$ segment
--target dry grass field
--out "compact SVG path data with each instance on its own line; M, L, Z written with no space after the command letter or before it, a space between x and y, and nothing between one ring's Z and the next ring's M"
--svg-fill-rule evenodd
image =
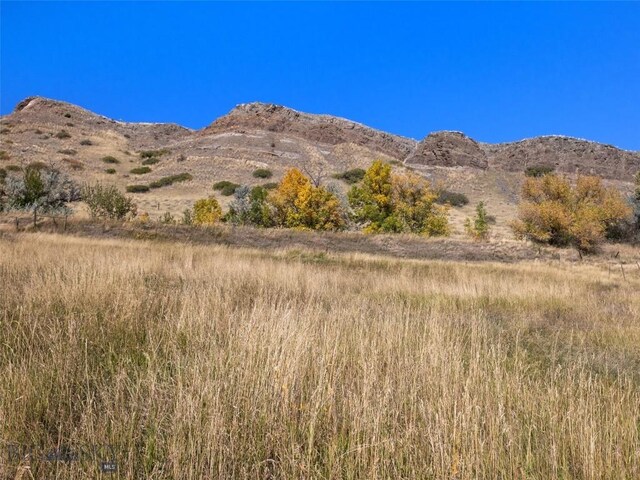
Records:
M0 478L34 478L211 479L224 478L349 479L404 478L427 479L640 479L640 271L628 269L625 278L598 265L560 262L473 263L396 259L352 253L333 254L280 250L265 251L213 245L24 234L0 238L0 443ZM91 447L108 444L119 472L103 475L98 468L106 449ZM40 453L68 448L72 461L47 461Z

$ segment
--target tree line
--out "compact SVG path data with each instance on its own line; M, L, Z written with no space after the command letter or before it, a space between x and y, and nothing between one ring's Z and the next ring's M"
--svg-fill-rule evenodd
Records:
M321 231L361 230L367 233L413 233L429 237L449 235L452 230L447 206L438 203L439 192L424 178L412 172L395 172L389 163L376 161L352 184L345 198L331 186L320 185L296 168L289 169L275 188L239 186L225 214L214 195L195 201L194 207L183 212L182 223L190 225L211 225L219 222L268 228L286 228ZM628 200L615 188L605 186L601 178L594 176L578 176L575 184L549 169L527 176L523 184L517 219L509 224L517 238L557 246L572 246L584 252L594 251L606 239L621 240L640 237L640 172L636 175L634 195ZM33 212L35 222L38 214L70 214L68 203L80 200L85 201L92 217L121 220L127 218L145 219L144 215L137 215L135 203L115 187L97 184L81 187L55 168L38 164L27 166L20 173L0 171L0 210L19 210ZM476 205L474 216L464 221L466 235L478 241L489 239L491 218L483 201ZM165 223L178 223L171 214L167 213L160 219Z

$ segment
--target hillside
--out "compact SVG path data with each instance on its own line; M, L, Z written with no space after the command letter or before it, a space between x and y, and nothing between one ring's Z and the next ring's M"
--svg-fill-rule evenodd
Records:
M294 166L323 177L325 182L333 182L338 189L346 191L346 185L330 178L332 174L351 168L368 166L375 158L393 162L399 168L410 168L447 187L467 194L472 202L484 200L498 219L498 233L513 215L523 171L527 166L545 164L567 174L593 173L604 177L624 190L628 189L634 173L640 169L640 152L627 151L589 141L559 136L539 137L510 143L490 144L479 142L459 132L434 132L419 141L383 132L352 121L327 115L306 114L285 107L260 103L242 104L199 131L172 124L130 123L113 120L68 103L33 96L19 103L11 114L1 117L0 167L38 162L54 163L81 182L98 180L124 187L131 184L147 184L160 178L185 172L193 175L193 180L152 190L148 193L135 195L140 208L156 215L168 211L178 213L192 205L194 200L213 193L211 186L216 181L225 180L252 185L278 180L286 169ZM129 171L141 165L140 151L158 151L157 163L150 166L151 172L139 176ZM255 179L252 174L256 168L268 168L274 173L270 180ZM470 208L453 211L454 222L460 222ZM104 163L105 156L114 157L118 163ZM219 197L225 204L229 197ZM112 168L116 173L105 173Z

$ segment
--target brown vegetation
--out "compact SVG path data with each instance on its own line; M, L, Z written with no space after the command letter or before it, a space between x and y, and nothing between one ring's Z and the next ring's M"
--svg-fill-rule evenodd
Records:
M3 280L0 310L0 419L2 441L55 448L62 445L113 444L121 478L548 478L631 479L640 477L640 350L640 296L640 275L612 276L595 265L473 264L395 260L356 254L344 256L299 251L266 252L228 248L24 234L0 240L0 270ZM38 478L97 478L96 462L51 463L33 460L26 474L27 461L0 464L0 476L14 478L18 472Z

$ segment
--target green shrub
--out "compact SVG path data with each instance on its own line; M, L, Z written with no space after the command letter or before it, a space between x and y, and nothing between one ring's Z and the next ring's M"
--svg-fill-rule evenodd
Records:
M228 180L225 180L221 181L214 183L212 188L215 190L221 190L225 187L229 185L233 185L233 182L227 181Z
M160 179L152 182L148 185L153 189L158 188L165 186L171 185L174 183L182 182L192 180L192 175L186 172L184 173L178 174L170 176L160 178Z
M61 149L63 150L58 150L58 153L66 155L76 155L77 153L77 151L73 149Z
M530 166L525 169L525 176L530 177L535 177L533 178L541 177L545 175L550 174L554 172L554 167L547 165L533 165L535 166Z
M148 166L143 166L141 167L137 167L130 170L130 173L138 175L140 175L148 173L152 171Z
M191 209L188 208L183 211L182 222L182 224L187 225L192 225L193 223L193 213Z
M467 235L476 240L480 241L487 240L490 232L489 219L484 203L485 202L479 202L476 206L476 215L472 218L466 218L464 225Z
M233 195L235 191L239 186L238 184L225 180L224 181L220 181L214 184L213 187L214 190L219 190L222 195L227 196Z
M253 177L258 178L265 179L270 178L272 177L272 173L270 170L261 168L260 169L256 169L253 173Z
M102 161L103 162L109 164L119 164L120 162L118 159L112 156L106 156L101 159Z
M18 165L10 164L5 167L7 171L11 171L15 172L22 171L23 169L22 167Z
M158 150L154 150L140 151L139 155L141 159L146 159L159 157L169 153L169 150L165 149L162 149Z
M147 158L142 161L142 165L152 165L157 164L160 160L156 157L151 157Z
M55 137L59 139L66 139L71 137L71 136L66 130L62 130L57 133L56 133Z
M134 185L130 185L126 186L126 191L130 193L144 193L149 191L149 185L135 184Z
M88 206L90 213L92 217L116 219L117 220L124 218L128 213L135 213L135 205L132 199L124 195L114 186L104 186L99 183L84 186L82 190L82 198Z
M6 169L2 168L0 168L0 183L2 183L5 179L7 177L7 173Z
M447 204L456 207L461 207L467 205L469 202L468 197L462 193L445 190L441 190L438 195L438 198L436 199L436 203L441 204Z
M2 150L1 152L0 150L0 160L8 160L10 158L8 153L6 151Z
M115 174L116 172L117 171L113 168L107 168L109 169L105 169L105 173L110 174Z
M333 178L339 179L344 181L348 184L354 184L360 181L364 178L365 174L365 170L360 168L355 168L341 173L335 174Z
M87 139L84 139L80 141L80 145L86 146L90 146L94 144L93 143L91 140Z
M230 196L234 194L236 190L240 185L236 184L231 184L224 187L220 190L220 193L224 196Z
M278 187L278 183L274 182L269 182L262 185L260 186L266 190L272 190L277 188Z
M257 186L250 189L248 186L241 186L234 192L234 199L229 205L229 209L225 217L225 221L238 225L250 225L266 227L273 226L271 220L269 205L267 204L268 192L263 187Z

